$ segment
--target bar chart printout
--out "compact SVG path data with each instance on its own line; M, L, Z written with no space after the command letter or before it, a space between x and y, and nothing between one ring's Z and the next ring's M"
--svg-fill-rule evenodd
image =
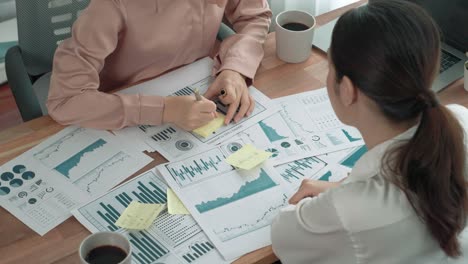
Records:
M162 212L148 229L139 231L122 229L115 225L116 221L127 206L133 201L144 203L168 203L166 194L167 186L159 176L153 171L148 171L118 187L106 194L80 207L72 212L81 223L92 232L105 231L119 232L127 236L131 244L133 261L140 264L155 263L226 263L200 227L190 215L168 215L167 209Z
M270 237L270 226L273 219L281 208L288 204L287 199L293 190L287 183L275 170L268 161L261 166L250 170L232 170L225 172L220 172L204 170L200 171L200 176L203 180L186 185L181 185L179 180L170 169L176 164L188 164L201 158L205 154L200 154L178 162L168 163L157 166L156 170L161 174L203 229L209 238L213 246L217 248L226 260L232 260L246 253L271 244ZM190 255L186 255L190 260L195 254L200 255L194 247Z

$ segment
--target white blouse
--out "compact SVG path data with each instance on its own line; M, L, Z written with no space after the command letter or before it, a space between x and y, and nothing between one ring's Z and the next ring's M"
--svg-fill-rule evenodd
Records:
M380 263L388 264L397 263L423 264L434 263L468 263L468 228L462 235L462 248L466 255L454 260L447 257L413 210L403 192L380 175L380 162L383 155L391 144L399 140L405 140L411 138L416 130L416 126L399 135L378 145L366 153L356 164L349 177L338 187L326 191L315 197L302 199L296 206L292 205L282 210L272 224L272 239L273 251L284 264L301 264ZM454 113L468 134L468 109L459 105L449 105L449 109ZM468 143L465 135L465 145L468 153Z

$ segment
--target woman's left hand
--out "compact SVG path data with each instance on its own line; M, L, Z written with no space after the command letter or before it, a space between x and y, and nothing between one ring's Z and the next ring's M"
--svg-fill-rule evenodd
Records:
M204 95L206 98L211 99L218 95L222 103L229 106L225 119L225 123L226 125L230 123L232 118L237 123L242 118L251 114L255 106L255 102L249 92L244 77L238 72L230 70L223 70L217 77L216 79ZM225 91L225 95L221 95L221 90ZM237 109L239 109L237 113L236 115Z

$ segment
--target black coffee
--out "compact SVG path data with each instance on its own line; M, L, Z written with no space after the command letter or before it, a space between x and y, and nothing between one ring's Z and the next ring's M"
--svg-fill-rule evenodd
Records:
M102 246L95 248L89 252L85 259L88 263L93 264L115 264L119 263L125 259L127 255L125 251L118 247L108 245L110 246Z
M306 25L299 23L287 23L281 26L284 28L293 31L303 31L308 29L310 28Z

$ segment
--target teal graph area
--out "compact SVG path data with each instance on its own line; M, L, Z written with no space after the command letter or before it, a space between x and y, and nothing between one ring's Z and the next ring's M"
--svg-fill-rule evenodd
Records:
M340 164L349 168L353 168L356 163L367 151L368 150L366 146L364 145L354 151L343 160Z
M107 143L106 141L102 139L98 139L98 140L88 146L60 164L54 169L63 175L68 178L70 178L70 171L79 164L81 160L85 155L85 154L90 153L105 145Z
M285 139L286 137L279 135L275 129L269 126L265 123L262 121L260 121L259 124L264 133L268 138L270 142L274 142L280 140Z
M319 180L324 181L329 181L329 180L332 175L331 171L327 171L326 173L319 178Z
M132 257L140 263L155 263L161 258L169 253L169 250L165 247L158 241L151 236L151 235L144 231L140 231L134 232L129 233L129 240L132 246Z
M170 173L173 179L182 187L209 177L217 175L223 172L232 171L234 168L224 161L225 157L219 149L213 149L198 156L196 156L191 159L188 159L184 161L175 162L165 165L167 169Z
M231 203L246 197L265 190L273 187L277 185L262 168L259 174L259 177L254 180L247 182L241 186L239 190L230 197L221 197L211 201L203 202L195 206L200 213L203 213Z
M214 249L216 248L209 242L207 241L203 242L196 242L189 245L188 252L187 252L182 256L187 263L191 263L197 261L197 258L198 259Z
M342 131L346 137L350 142L353 142L361 140L361 138L355 138L352 136L350 135L352 134L348 133L350 132L344 129L342 129Z
M283 178L290 183L297 182L305 177L310 178L315 174L321 169L325 167L327 163L317 158L313 157L303 159L299 160L283 165L275 167L280 173Z

